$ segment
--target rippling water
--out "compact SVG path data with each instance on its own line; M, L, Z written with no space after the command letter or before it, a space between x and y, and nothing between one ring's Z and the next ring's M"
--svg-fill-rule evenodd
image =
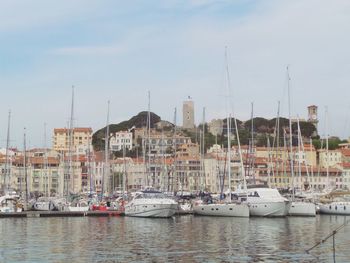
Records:
M318 216L314 218L293 217L283 218L226 218L184 216L168 219L130 218L126 217L44 218L12 218L0 219L0 262L272 262L332 262L332 238L312 251L312 255L306 254L305 249L309 248L325 237L333 230L350 218L342 216ZM350 235L350 225L346 225L335 237L337 262L350 262L350 251L349 247Z

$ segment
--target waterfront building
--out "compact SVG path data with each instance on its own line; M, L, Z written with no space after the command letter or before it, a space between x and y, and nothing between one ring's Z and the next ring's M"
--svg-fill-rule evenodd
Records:
M112 133L110 137L110 150L113 151L120 151L124 149L131 150L133 147L133 137L132 132L126 131L121 131L113 133Z
M329 150L321 149L318 151L319 155L319 165L322 167L333 167L336 165L341 163L342 161L342 150L338 149L334 150Z
M85 146L86 148L91 147L92 135L92 129L90 128L73 128L72 137L72 151L76 151L77 147L81 147ZM53 140L53 149L59 152L65 152L69 151L70 138L70 129L66 128L56 128L54 129Z

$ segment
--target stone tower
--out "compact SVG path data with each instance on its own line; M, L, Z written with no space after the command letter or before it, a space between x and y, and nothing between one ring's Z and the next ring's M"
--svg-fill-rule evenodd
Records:
M310 105L312 106L308 106L308 122L312 123L315 126L316 130L316 134L314 135L317 135L318 131L317 133L318 127L318 120L317 111L318 107L315 105Z
M194 103L190 96L189 98L188 96L188 100L184 101L183 104L183 128L187 129L191 129L195 128L194 121Z

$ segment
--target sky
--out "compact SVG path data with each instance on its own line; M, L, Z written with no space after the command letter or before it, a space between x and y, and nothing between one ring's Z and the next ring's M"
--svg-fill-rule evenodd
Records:
M178 113L177 124L182 125L182 103L190 96L195 104L196 123L202 121L202 108L206 109L205 120L224 118L230 113L241 120L249 120L251 113L251 103L254 102L254 115L267 118L276 118L278 100L281 104L281 115L288 118L288 105L286 67L289 65L291 113L293 117L307 118L307 105L317 105L319 110L319 133L348 138L350 134L350 0L327 1L323 0L235 0L144 0L126 1L104 0L0 0L0 147L6 146L8 114L11 110L10 135L10 146L22 149L25 126L28 148L50 146L54 128L67 127L70 117L72 85L75 91L74 108L74 126L91 127L95 131L105 126L107 117L107 101L110 100L110 123L117 123L127 119L148 108L148 90L151 95L150 109L163 119L173 121L175 107ZM226 81L226 65L230 76L230 85Z

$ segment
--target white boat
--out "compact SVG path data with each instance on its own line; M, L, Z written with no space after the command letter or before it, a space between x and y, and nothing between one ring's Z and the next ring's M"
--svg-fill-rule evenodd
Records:
M33 204L33 205L32 209L38 211L50 211L57 210L56 205L55 207L54 200L51 198L43 197L39 197Z
M173 216L176 213L178 205L175 200L167 196L161 192L152 190L144 190L146 191L137 192L133 199L125 205L125 216L142 217L164 217L164 218Z
M248 188L246 193L242 192L238 193L238 198L244 203L248 203L249 207L250 216L273 217L278 217L287 216L292 202L285 198L279 193L277 189L274 189L266 187L256 187L254 188Z
M23 211L23 207L19 204L19 196L6 194L6 195L0 197L0 212L6 213L21 212Z
M237 217L249 217L249 207L247 204L239 203L225 202L227 203L217 203L207 204L197 201L194 206L193 208L194 214L198 215L213 216Z
M350 202L346 201L336 201L326 204L319 204L320 211L318 211L322 214L344 215L350 215Z
M84 212L89 211L89 205L87 201L82 199L76 202L71 203L71 204L66 207L66 211L77 212Z
M292 216L316 216L316 206L314 203L305 201L293 201L291 204L288 214Z

